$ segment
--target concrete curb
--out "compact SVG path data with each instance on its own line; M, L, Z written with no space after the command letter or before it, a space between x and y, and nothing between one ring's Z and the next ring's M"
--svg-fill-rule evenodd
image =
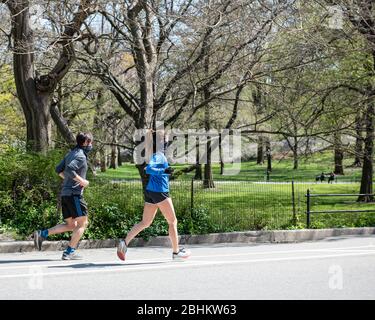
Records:
M371 235L375 234L375 227L366 227L362 228L351 228L319 229L284 230L262 231L252 231L210 234L202 235L184 235L180 236L180 245L203 244L234 243L285 243L311 241L321 240L326 238L344 236ZM33 241L0 241L0 253L30 252L35 250L34 248ZM137 238L131 243L131 247L157 246L170 247L170 241L168 236L159 236L151 238L147 241ZM108 248L113 248L117 245L117 240L111 239L106 240L82 240L79 244L79 249ZM44 241L42 251L60 251L67 247L68 241Z

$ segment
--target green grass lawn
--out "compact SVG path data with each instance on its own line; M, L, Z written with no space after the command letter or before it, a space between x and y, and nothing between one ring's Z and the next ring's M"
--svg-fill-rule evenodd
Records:
M359 184L361 169L348 167L354 160L349 158L345 160L344 176L338 176L338 183L328 184L327 182L315 183L315 176L322 172L329 173L333 168L333 159L330 153L314 155L309 161L301 161L299 170L293 170L292 160L274 161L270 184L266 182L264 176L265 166L258 165L254 162L246 162L241 164L241 173L234 176L221 176L219 172L219 165L213 165L215 188L207 189L203 188L201 181L194 181L194 195L192 200L191 189L191 181L193 173L186 174L171 182L171 193L177 214L191 214L191 205L198 210L202 209L209 215L210 221L222 231L301 228L306 227L306 192L309 188L311 193L354 194L359 193ZM112 185L113 192L105 188L106 200L113 203L118 203L125 207L131 204L129 210L134 207L134 213L141 213L143 201L141 184L139 180L138 171L133 164L125 164L116 170L111 169L104 173L98 173L99 180L124 180ZM338 214L316 214L311 217L311 228L375 225L375 213L340 213ZM311 205L311 211L342 210L375 210L374 204L364 204L356 202L356 197L312 198ZM295 205L293 208L291 179L296 180L295 187ZM100 197L93 196L91 201L99 201ZM185 166L179 165L174 165L177 170Z
M217 182L215 189L205 189L199 187L194 197L195 205L209 208L212 219L223 225L232 226L234 230L263 229L284 229L292 225L293 213L292 185L287 183L283 184L240 182L223 183ZM316 194L356 194L359 190L359 183L343 183L330 185L326 184L306 183L295 183L295 213L301 227L305 227L306 217L306 193L307 189ZM311 217L311 227L335 227L365 225L369 219L375 223L375 212L373 213L349 213L327 214L316 214ZM349 210L375 210L375 204L356 203L357 197L329 197L311 198L311 211Z
M191 214L191 207L204 210L209 215L211 223L217 226L217 230L224 231L254 230L265 229L285 229L298 227L302 228L306 227L306 192L308 188L313 193L325 194L329 193L338 194L358 193L359 183L322 184L318 183L295 183L295 207L293 211L292 183L274 183L243 181L216 181L215 188L205 189L200 181L194 182L193 193L192 197L190 181L171 181L171 194L178 218ZM127 212L140 215L142 211L143 203L142 187L140 181L125 181L113 183L106 183L99 185L93 184L86 192L88 202L97 206L104 202L110 205L115 204ZM375 213L340 213L338 214L321 214L311 216L311 228L354 226L366 226L375 224ZM375 210L375 204L371 203L365 204L356 202L356 197L324 197L311 199L311 211L340 210Z
M338 183L315 183L315 176L322 172L329 173L333 167L332 154L326 153L316 155L307 161L301 161L299 170L292 170L293 160L273 161L273 170L270 183L264 180L265 166L256 165L254 161L242 163L240 174L233 176L220 176L219 165L213 165L215 188L204 188L202 181L192 181L193 173L186 174L170 182L170 191L179 223L179 233L201 233L255 230L269 230L306 228L306 192L308 188L314 194L358 194L361 168L349 168L354 159L345 159L344 176L338 176ZM92 228L88 236L102 238L115 238L141 219L144 202L141 182L135 165L127 163L116 170L111 169L94 177L88 177L91 183L85 191L85 197L89 206L89 215ZM353 227L375 226L375 212L363 213L311 214L311 228ZM356 197L333 197L312 198L311 211L342 210L375 210L375 203L356 203ZM145 234L164 235L168 234L168 226L159 213L152 227L147 229ZM18 230L8 229L4 231L0 230L0 238L10 234ZM294 178L295 194L293 207L292 180ZM178 170L184 167L183 165L172 165Z
M307 160L300 159L299 170L293 170L293 162L291 159L277 160L273 160L273 170L270 175L270 181L291 181L293 178L296 181L315 181L315 176L322 172L327 173L333 171L334 166L332 153L315 154ZM219 164L213 164L213 172L214 180L228 180L233 181L237 180L260 181L265 181L266 177L266 164L257 166L256 161L242 162L239 174L233 175L220 175L220 168ZM137 169L134 164L127 163L116 169L108 169L105 173L98 172L98 177L112 179L139 179L139 174ZM353 162L353 158L348 158L344 160L344 175L338 177L338 181L359 181L361 174L361 168L353 168L349 167ZM194 175L194 171L190 173L181 175L178 180L191 180ZM187 167L187 165L171 165L177 170ZM228 164L227 168L232 165Z

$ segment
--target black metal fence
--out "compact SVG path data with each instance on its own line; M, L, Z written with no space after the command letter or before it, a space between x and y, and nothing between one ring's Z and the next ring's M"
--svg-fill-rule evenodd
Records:
M374 194L312 194L308 188L306 195L306 222L307 228L310 228L311 222L311 214L321 214L326 213L330 214L353 213L375 213L375 207L368 209L363 210L353 209L330 210L321 210L317 211L317 210L312 211L311 204L311 200L312 198L323 197L353 197L360 198L358 197L374 198ZM358 203L358 206L360 206L360 203Z
M306 191L309 189L317 193L354 193L359 189L359 185L354 183L332 185L307 182L268 182L230 181L214 181L215 188L205 188L203 181L179 181L170 181L170 191L178 218L193 217L202 224L211 226L207 229L214 232L272 229L304 228L307 226L306 219ZM143 199L142 184L140 180L119 180L115 181L101 180L95 180L86 191L88 202L97 206L105 204L118 206L122 210L135 214L141 214L144 203ZM339 215L333 218L329 216L322 215L309 226L313 228L369 225L375 222L374 216L364 212L365 215L358 216L347 216ZM343 201L335 198L328 203L320 201L314 204L315 208L322 210L335 209L340 207L358 209L359 204L353 199L349 204L347 198Z

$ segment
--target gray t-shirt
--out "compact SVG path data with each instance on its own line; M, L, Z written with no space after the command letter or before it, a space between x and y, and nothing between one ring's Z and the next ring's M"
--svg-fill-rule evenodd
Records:
M84 179L86 179L87 167L88 169L87 161L87 157L82 149L78 147L76 147L70 151L58 165L56 168L56 172L59 173L63 172L65 177L63 183L61 192L61 196L83 195L83 189L77 181L73 180L77 174Z

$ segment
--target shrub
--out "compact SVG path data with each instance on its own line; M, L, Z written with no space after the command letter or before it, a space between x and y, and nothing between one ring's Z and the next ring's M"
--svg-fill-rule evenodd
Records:
M200 206L193 209L191 213L191 222L187 221L184 223L188 223L191 233L196 234L201 234L218 232L222 230L219 225L213 222L210 216L208 207Z

